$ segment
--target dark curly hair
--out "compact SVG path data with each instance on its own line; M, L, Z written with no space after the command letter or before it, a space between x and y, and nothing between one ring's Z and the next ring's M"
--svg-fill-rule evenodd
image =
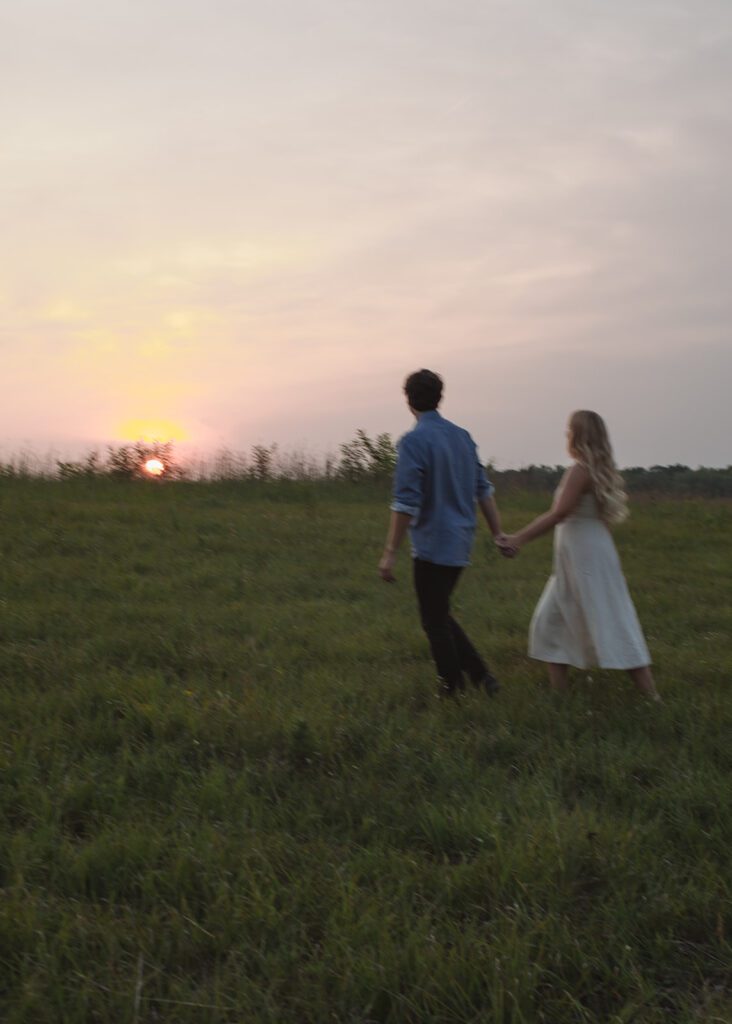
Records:
M422 369L409 375L404 383L404 390L410 406L415 410L421 412L435 410L439 404L442 396L443 386L442 379L435 373L427 369Z

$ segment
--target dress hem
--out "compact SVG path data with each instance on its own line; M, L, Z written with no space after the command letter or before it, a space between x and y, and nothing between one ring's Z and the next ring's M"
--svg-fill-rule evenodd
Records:
M629 671L634 669L648 667L652 666L652 660L647 660L642 663L626 664L611 664L598 662L578 664L574 661L567 659L561 661L554 658L547 658L529 653L528 657L546 664L561 664L581 670L585 670L597 669L619 671Z

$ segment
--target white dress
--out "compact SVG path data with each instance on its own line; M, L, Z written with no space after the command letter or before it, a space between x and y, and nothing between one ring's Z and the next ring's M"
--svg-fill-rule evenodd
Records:
M553 572L546 585L532 618L529 635L529 656L538 660L585 669L596 666L609 669L627 669L650 665L650 656L622 570L618 554L608 527L599 517L597 503L593 494L585 493L573 513L555 528Z

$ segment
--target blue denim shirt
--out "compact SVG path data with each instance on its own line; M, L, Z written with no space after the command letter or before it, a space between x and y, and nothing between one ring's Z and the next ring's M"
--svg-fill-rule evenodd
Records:
M397 446L398 455L394 483L392 510L412 516L410 535L414 557L442 565L463 566L469 563L476 523L476 500L492 495L494 491L479 460L476 445L467 431L445 419L435 410L423 413L414 428L400 439Z

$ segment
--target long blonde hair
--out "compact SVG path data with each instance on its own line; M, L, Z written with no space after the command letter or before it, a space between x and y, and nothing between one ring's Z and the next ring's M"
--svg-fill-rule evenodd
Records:
M592 491L597 501L600 517L610 525L619 524L628 517L627 499L622 478L617 470L607 429L603 420L596 412L585 410L577 410L571 416L569 422L568 445L570 454L588 470L591 479Z

